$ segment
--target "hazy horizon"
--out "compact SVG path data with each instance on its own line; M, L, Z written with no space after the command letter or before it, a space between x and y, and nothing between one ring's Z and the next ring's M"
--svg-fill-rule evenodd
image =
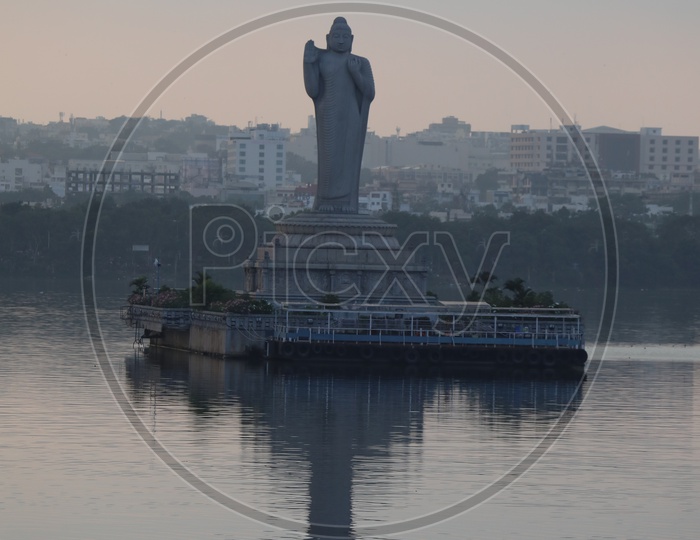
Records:
M295 132L305 125L314 108L302 85L302 54L308 38L325 48L325 36L335 15L346 15L355 36L352 52L370 59L378 92L370 112L369 129L382 136L419 131L449 115L469 123L474 131L509 131L512 124L526 124L541 130L560 124L540 99L521 79L478 47L430 26L394 17L341 11L280 22L228 43L188 70L158 98L145 116L178 119L199 113L222 125L246 126L249 122L279 123ZM631 131L644 127L660 127L668 135L699 135L700 111L695 105L700 89L699 65L700 35L694 24L700 17L700 5L688 0L673 0L662 5L645 0L579 5L541 0L518 4L498 0L488 3L446 1L438 4L421 0L405 0L401 5L438 16L471 30L512 55L533 73L551 92L584 129L604 125ZM130 116L149 91L183 59L217 36L248 21L279 10L307 4L268 0L256 2L205 0L197 4L170 0L103 2L34 0L8 6L0 27L6 59L1 115L41 124L59 120L59 112L87 118Z

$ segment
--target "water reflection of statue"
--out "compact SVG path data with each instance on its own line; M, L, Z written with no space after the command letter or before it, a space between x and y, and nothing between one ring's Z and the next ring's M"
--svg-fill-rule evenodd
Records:
M317 131L318 157L318 184L314 210L327 213L357 213L359 180L369 108L375 94L373 77L369 61L365 58L351 54L353 35L344 17L334 19L330 32L326 37L327 50L316 48L312 39L306 43L304 54L304 80L307 93L314 101Z

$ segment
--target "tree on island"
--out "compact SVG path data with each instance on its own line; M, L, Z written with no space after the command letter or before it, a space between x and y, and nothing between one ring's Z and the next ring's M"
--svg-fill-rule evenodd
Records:
M147 292L150 287L148 284L148 278L145 276L140 276L133 279L129 284L129 286L133 287L132 294L137 295L144 296Z
M132 294L128 300L129 304L142 305L161 308L190 308L190 295L197 309L209 311L248 314L267 314L273 312L273 307L268 301L252 298L246 293L240 294L217 283L209 276L199 271L193 278L193 286L187 289L175 290L165 285L154 295L147 295L148 287L146 276L141 276L132 280L129 285L133 287Z
M517 277L505 281L502 287L489 287L487 286L498 278L488 272L483 272L477 276L475 281L477 285L481 285L481 290L474 288L466 300L473 301L483 301L495 307L568 307L563 303L555 301L553 295L550 291L537 292L526 286L524 279Z
M214 282L211 276L200 271L193 277L192 296L192 300L195 305L201 304L205 304L205 308L216 302L226 302L235 298L235 292L218 283Z

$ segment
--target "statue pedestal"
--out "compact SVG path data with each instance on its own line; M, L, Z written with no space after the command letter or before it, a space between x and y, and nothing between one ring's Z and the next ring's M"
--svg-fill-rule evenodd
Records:
M267 299L279 302L297 302L320 303L325 295L335 295L342 301L369 304L387 304L426 303L427 266L416 251L419 246L401 246L395 236L396 226L367 215L351 214L328 214L312 212L292 216L279 222L272 239L258 247L255 259L248 260L245 266L246 291Z

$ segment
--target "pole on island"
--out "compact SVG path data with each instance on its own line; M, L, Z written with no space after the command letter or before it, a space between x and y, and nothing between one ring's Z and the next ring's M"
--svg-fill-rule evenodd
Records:
M156 295L160 290L160 270L161 264L158 258L155 258L154 263L155 268L156 266Z

